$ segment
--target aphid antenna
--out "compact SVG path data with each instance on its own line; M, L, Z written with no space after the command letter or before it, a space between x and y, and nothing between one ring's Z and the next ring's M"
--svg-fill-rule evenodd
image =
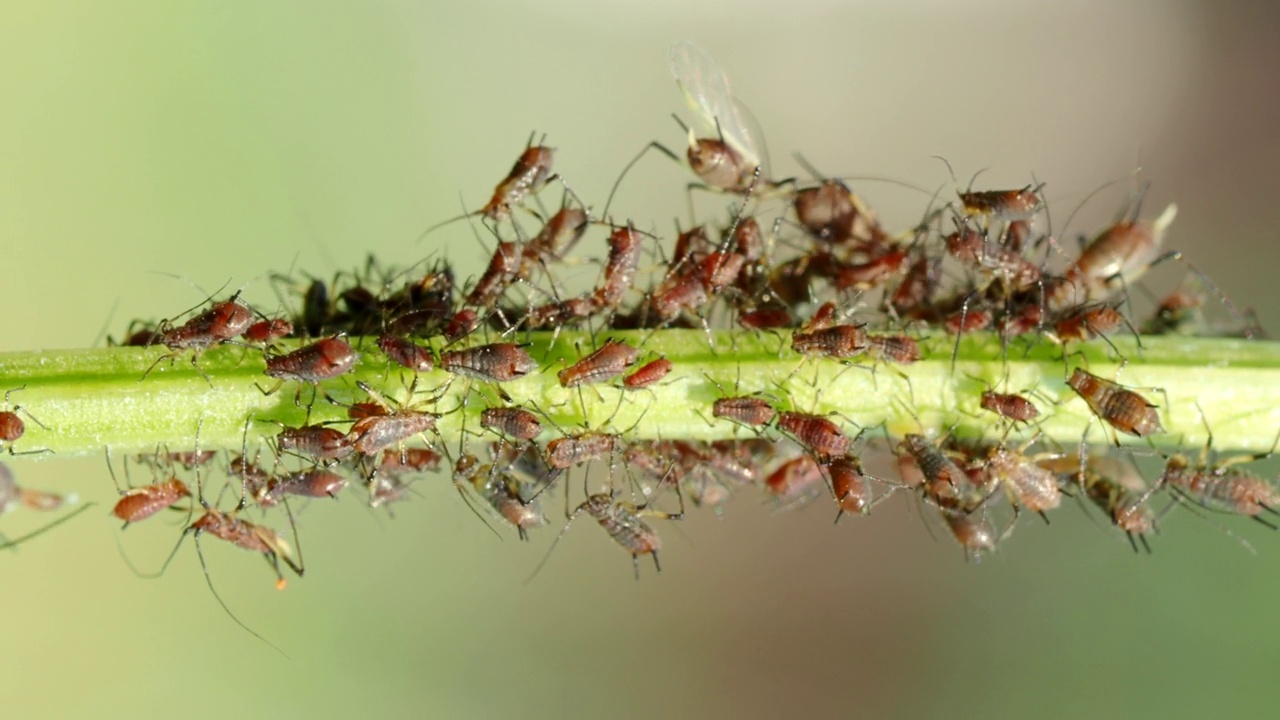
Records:
M12 539L5 539L0 544L0 550L6 550L13 549L20 545L72 520L84 512L95 506L95 502L87 502L75 510L62 516L56 520L28 533Z

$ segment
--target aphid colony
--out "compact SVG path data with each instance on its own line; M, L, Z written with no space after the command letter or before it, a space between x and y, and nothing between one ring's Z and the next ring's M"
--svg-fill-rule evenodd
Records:
M266 557L282 586L282 567L304 573L292 502L320 502L356 492L368 506L388 508L410 498L423 473L443 468L470 509L494 532L525 538L552 522L545 501L560 492L566 519L555 542L585 513L634 560L658 556L663 544L652 520L679 520L688 505L724 511L735 496L761 494L781 510L830 501L840 518L867 514L895 494L916 501L975 560L998 549L1028 512L1045 519L1068 499L1093 506L1136 548L1145 548L1166 512L1243 514L1267 525L1280 506L1280 487L1241 465L1262 455L1218 461L1170 456L1159 475L1147 480L1110 444L1062 447L1040 439L1036 424L1056 411L1055 401L1007 383L974 391L988 439L857 426L838 414L811 414L777 390L734 395L724 390L697 410L709 423L737 427L737 439L703 443L672 437L643 439L611 418L592 427L566 429L569 410L513 400L503 387L534 373L551 372L583 409L608 384L619 400L643 408L653 387L669 382L674 362L650 351L642 340L658 329L676 327L777 335L781 354L807 363L889 368L922 360L920 336L990 332L1002 338L1010 355L1044 342L1061 346L1063 379L1111 435L1146 439L1164 432L1156 390L1125 386L1118 375L1091 373L1072 345L1098 339L1122 362L1113 333L1255 335L1253 328L1197 271L1146 320L1129 318L1128 293L1152 265L1182 256L1161 250L1176 207L1146 218L1139 197L1119 221L1095 234L1073 257L1047 227L1043 186L960 192L953 202L931 201L913 228L887 228L842 179L778 180L769 177L713 59L689 43L672 50L672 70L703 125L702 134L688 127L685 160L701 188L731 200L726 222L677 228L670 244L649 226L593 213L566 183L558 209L543 208L541 197L556 181L553 148L530 141L481 209L470 215L492 255L479 277L461 278L439 257L401 271L375 262L330 280L273 277L283 307L271 316L232 295L182 320L135 324L122 344L165 347L156 363L188 356L198 371L201 352L224 343L247 346L264 357L266 394L288 387L307 420L275 433L266 460L260 448L232 454L160 452L126 462L151 473L145 484L123 488L112 513L128 527L173 509L189 517L181 536L215 538ZM540 348L566 328L584 329L594 341L571 358L540 363ZM599 268L588 287L569 287L570 254L580 246ZM403 400L393 399L351 373L361 367L401 381ZM23 426L5 396L0 440L11 453ZM1203 312L1206 286L1234 316L1230 323L1211 322ZM463 429L458 445L442 440L437 424L458 412ZM343 409L345 420L309 421L317 406ZM869 474L877 455L890 458L897 471ZM454 382L466 384L458 403L443 399ZM610 333L639 329L641 340L620 340Z

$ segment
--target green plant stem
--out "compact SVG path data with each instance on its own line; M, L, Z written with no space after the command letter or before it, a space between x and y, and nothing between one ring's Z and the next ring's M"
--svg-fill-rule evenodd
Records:
M824 414L869 428L885 424L892 435L955 427L956 433L1000 438L1006 430L997 417L978 409L978 396L987 387L1030 394L1043 413L1037 430L1066 447L1080 442L1088 425L1090 443L1110 442L1112 436L1065 383L1068 367L1080 366L1130 387L1163 388L1140 392L1158 406L1167 433L1149 439L1159 446L1200 446L1206 439L1202 411L1213 431L1215 448L1258 451L1271 447L1280 426L1280 344L1260 341L1165 337L1115 339L1115 348L1129 360L1121 370L1114 349L1099 341L1063 349L1046 341L1002 347L998 337L974 334L962 339L952 368L953 337L924 338L925 359L907 367L858 358L850 366L826 359L804 359L789 350L789 335L721 331L714 335L714 352L702 330L615 332L614 336L672 361L676 369L650 389L622 392L617 383L567 390L559 386L555 372L596 345L584 332L563 331L552 345L550 333L535 333L526 338L543 371L501 386L513 402L542 408L565 433L586 427L626 432L629 437L710 440L752 436L750 432L727 421L710 422L709 407L716 397L760 392L781 408ZM44 425L27 420L27 434L12 445L15 453L46 449L59 456L102 453L104 446L125 453L192 448L199 424L201 449L234 448L277 433L280 424L302 425L313 390L290 383L270 395L262 393L276 382L264 376L262 354L241 346L224 346L204 353L197 359L208 380L190 363L190 352L160 363L144 381L143 374L165 351L158 347L0 353L0 389L20 388L10 398ZM439 370L419 376L411 406L440 413L441 440L457 445L462 430L478 434L478 412L502 401L492 384L454 378ZM319 390L347 403L361 397L354 380L364 380L397 400L408 401L412 374L388 363L370 340L352 339L362 356L355 373L325 383ZM311 406L310 423L344 420L345 410L321 398ZM558 431L547 422L548 438Z

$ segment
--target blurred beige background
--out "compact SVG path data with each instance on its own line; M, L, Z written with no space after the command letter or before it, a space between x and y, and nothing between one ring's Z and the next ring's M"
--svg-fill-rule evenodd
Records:
M476 262L475 241L463 224L413 245L424 226L482 202L535 128L559 148L558 170L598 208L621 166L648 140L682 141L669 113L684 109L665 65L668 46L693 39L718 57L764 129L779 176L798 171L789 155L800 150L828 173L886 175L934 188L948 178L932 154L946 155L963 181L983 166L988 188L1044 179L1056 222L1097 186L1142 165L1154 208L1175 199L1182 208L1170 239L1242 304L1273 316L1278 235L1271 211L1280 185L1280 23L1266 3L1125 2L674 2L586 3L275 2L13 3L0 11L0 244L7 301L0 350L88 345L118 300L112 331L134 316L163 316L199 302L201 292L156 272L179 274L204 288L250 284L253 299L272 299L262 274L294 265L325 276L369 254L408 263L441 246L459 262ZM496 542L441 479L390 520L361 508L354 497L310 507L301 521L309 575L278 594L258 559L208 542L205 548L218 589L240 617L291 655L287 662L233 625L209 594L190 546L161 580L137 580L120 560L105 509L0 558L9 611L0 674L5 716L334 716L571 717L847 715L904 716L1225 716L1270 709L1280 633L1271 623L1280 574L1280 537L1233 524L1261 548L1254 557L1207 523L1174 517L1148 559L1076 512L1060 513L1051 528L1027 522L997 558L972 567L948 538L931 539L918 517L896 502L873 518L831 526L827 507L775 516L745 497L720 520L703 513L665 533L664 575L633 582L628 558L586 521L572 530L533 585L520 585L551 540ZM627 179L617 210L665 227L681 212L686 171L654 156ZM113 491L100 461L14 462L23 482L109 500ZM120 536L134 562L152 569L168 551L178 528L158 523ZM889 184L856 185L893 222L914 220L922 197ZM1125 199L1120 185L1090 203L1072 224L1081 231L1107 221ZM1181 273L1172 267L1151 279L1157 290L1173 286ZM0 530L17 535L30 519L7 515Z

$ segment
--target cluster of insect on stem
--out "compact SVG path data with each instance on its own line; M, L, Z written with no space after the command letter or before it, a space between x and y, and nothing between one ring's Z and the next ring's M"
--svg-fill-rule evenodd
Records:
M233 294L179 320L133 323L122 345L164 347L150 370L185 357L198 369L202 351L236 343L263 355L263 394L282 393L306 413L301 424L279 426L265 447L245 441L237 453L162 450L122 460L130 478L142 471L150 479L123 487L111 513L128 527L172 509L188 514L180 538L192 537L203 566L202 536L265 556L281 588L285 569L304 574L294 503L322 502L355 492L367 506L392 510L428 472L443 468L472 512L492 531L526 540L551 523L543 501L560 492L566 516L551 548L585 513L631 558L638 578L641 555L657 560L663 543L651 520L679 520L688 506L724 512L736 497L761 494L780 511L830 501L836 517L865 515L895 495L920 505L974 561L1002 548L1026 512L1045 520L1069 498L1093 507L1136 549L1151 550L1149 539L1168 512L1235 514L1272 526L1280 488L1243 467L1260 454L1214 462L1208 446L1196 461L1173 454L1155 477L1144 478L1116 447L1119 435L1148 438L1164 433L1159 389L1127 387L1117 375L1092 373L1075 347L1099 340L1122 365L1127 360L1109 338L1117 333L1255 336L1257 327L1177 252L1164 249L1176 206L1148 215L1137 191L1117 219L1071 252L1049 225L1044 184L932 196L914 225L890 228L841 177L772 178L713 58L692 44L680 43L671 52L671 68L695 115L682 155L654 142L651 148L692 170L689 191L726 199L728 221L675 227L671 243L642 219L611 218L608 203L625 188L625 171L598 214L553 171L556 150L532 138L482 208L462 218L493 252L483 274L462 279L439 257L399 269L375 261L331 279L273 275L280 306L269 314ZM1057 411L1057 401L1001 378L971 378L985 439L860 426L837 413L816 413L778 383L742 391L740 377L706 376L705 420L738 428L736 440L640 439L614 418L624 405L646 408L646 390L666 381L675 364L646 347L645 339L665 328L688 328L717 329L777 338L779 359L794 358L798 381L826 365L853 372L891 372L922 359L921 335L992 333L1010 355L1047 342L1060 349L1064 379L1109 438L1066 448L1042 438L1037 425ZM1170 260L1184 264L1189 279L1145 318L1135 317L1129 292L1151 267ZM552 371L569 399L554 406L515 400L505 388L528 375ZM581 329L593 344L547 366L529 333ZM0 441L11 454L22 435L22 421L6 393ZM15 503L45 509L4 472L0 477L0 511ZM601 260L590 287L570 289L567 268L581 257ZM616 396L615 413L595 425L573 426L591 403ZM379 364L389 382L380 389L350 375L359 362ZM456 446L442 440L437 422L457 412L464 427ZM1211 320L1203 307L1211 294L1226 307L1230 320ZM909 389L891 400L913 414L920 399ZM549 211L541 199L557 183L563 188L559 208ZM311 423L317 404L345 418ZM630 343L612 333L639 329Z

